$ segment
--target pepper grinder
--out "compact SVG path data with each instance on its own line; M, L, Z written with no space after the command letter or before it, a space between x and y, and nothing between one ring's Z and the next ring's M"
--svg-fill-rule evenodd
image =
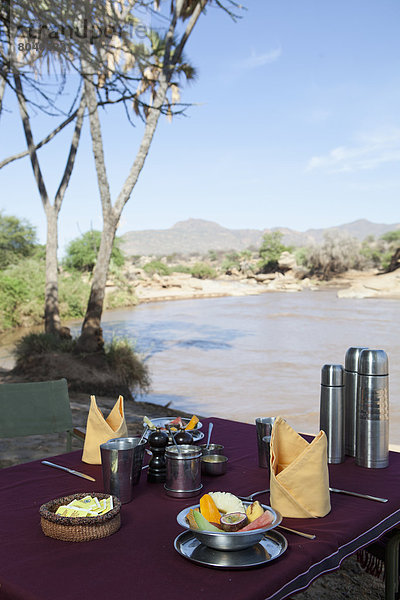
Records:
M327 364L322 366L321 375L320 416L320 429L326 433L328 444L328 463L333 464L343 463L345 456L345 432L344 403L343 366L335 364Z
M183 429L179 430L174 434L173 432L172 435L173 435L175 440L178 445L191 445L193 442L193 437L191 433Z
M149 463L149 467L147 477L148 482L160 483L166 481L166 473L165 450L169 440L167 434L159 429L155 429L157 430L151 433L148 439L152 454L152 458Z

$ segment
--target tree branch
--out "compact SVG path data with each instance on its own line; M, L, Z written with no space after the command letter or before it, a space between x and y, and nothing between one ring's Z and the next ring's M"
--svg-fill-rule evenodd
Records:
M140 174L151 145L161 112L161 108L165 99L170 81L173 74L173 68L181 56L185 45L200 15L207 3L207 0L200 0L193 13L178 45L173 55L171 63L167 54L169 48L167 43L164 58L164 66L167 62L169 68L161 72L160 79L160 84L155 98L154 107L150 108L146 123L145 129L140 146L127 178L126 179L116 201L113 209L116 218L119 218L125 205L129 199ZM174 32L170 28L168 33L173 36ZM178 21L173 19L173 23Z
M27 110L25 98L23 93L21 80L19 75L14 71L13 75L14 79L23 127L31 161L32 167L43 205L46 212L50 204L42 173L40 167L31 129L29 116Z
M101 127L98 111L98 106L96 96L94 83L92 81L93 75L90 78L85 76L84 87L89 114L89 118L92 144L99 189L101 200L103 216L110 214L112 208L111 195L106 169L104 153L104 147L102 138ZM87 73L87 65L82 63L82 70Z
M85 95L82 93L80 105L77 112L77 116L74 133L72 139L69 154L64 172L60 185L55 196L54 203L55 211L59 212L66 190L68 186L74 165L77 151L81 135L81 131L86 105Z

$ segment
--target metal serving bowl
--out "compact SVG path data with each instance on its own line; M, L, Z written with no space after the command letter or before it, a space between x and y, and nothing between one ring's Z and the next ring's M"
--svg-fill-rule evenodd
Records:
M201 449L203 455L214 455L218 454L222 455L222 452L224 448L224 446L220 444L209 444L209 446L207 449L207 444L201 444L197 446Z
M191 528L186 520L186 516L190 509L194 509L199 508L199 504L188 507L182 510L177 516L177 521L179 525L188 530L203 544L211 548L224 551L232 551L241 550L252 546L258 543L262 538L266 531L273 529L281 523L282 517L279 512L266 505L262 505L264 509L272 513L273 519L270 525L264 528L251 531L240 532L212 532L196 530ZM252 502L243 502L245 509Z
M218 454L212 454L210 455L203 455L201 459L201 469L203 474L210 475L221 475L225 473L227 469L227 465L228 457Z

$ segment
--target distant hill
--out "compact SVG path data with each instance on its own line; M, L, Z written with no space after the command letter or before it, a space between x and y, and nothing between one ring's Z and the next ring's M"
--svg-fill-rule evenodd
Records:
M240 251L250 247L260 247L264 233L280 230L283 234L283 241L285 245L302 246L322 242L324 233L328 231L346 233L362 241L369 235L379 237L385 233L400 228L400 224L379 224L363 219L339 226L325 229L312 229L302 232L283 227L262 230L250 229L228 229L214 222L201 219L189 219L177 223L169 229L163 230L153 230L131 231L121 236L123 250L128 255L139 255L143 256L160 255L169 255L174 253L185 254L197 253L204 254L211 250L221 250L225 251L234 250Z

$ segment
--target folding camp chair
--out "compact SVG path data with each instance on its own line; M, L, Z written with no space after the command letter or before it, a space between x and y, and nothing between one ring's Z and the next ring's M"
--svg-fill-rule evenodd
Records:
M71 451L73 437L84 441L84 432L73 427L67 382L65 378L60 380L28 383L5 383L0 385L0 438L17 437L58 433L67 433L66 450Z

